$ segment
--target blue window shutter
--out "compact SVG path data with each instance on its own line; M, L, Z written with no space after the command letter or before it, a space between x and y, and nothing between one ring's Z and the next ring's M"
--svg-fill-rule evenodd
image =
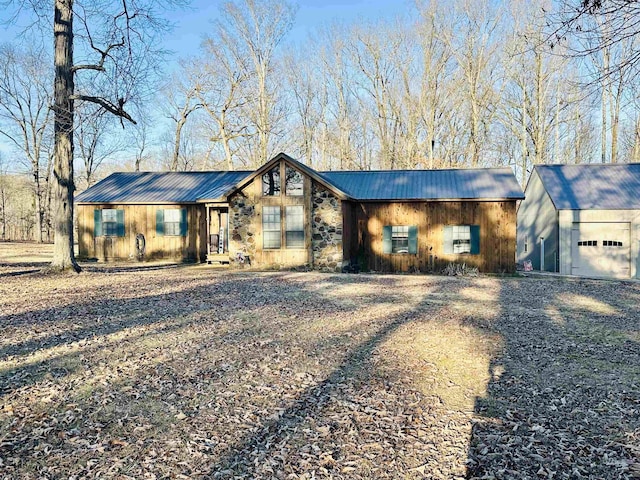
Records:
M95 209L94 212L94 238L103 235L102 230L102 210L100 209Z
M116 209L117 221L117 236L122 238L125 234L124 212L124 210L122 209L118 209L117 211Z
M392 227L390 226L384 226L383 229L383 253L392 253Z
M185 236L187 236L188 228L187 210L186 208L182 208L180 212L180 235L184 237Z
M418 231L417 226L409 226L408 231L408 254L418 254Z
M443 250L445 254L453 254L453 226L445 226L443 233Z
M163 236L164 234L164 210L162 209L157 209L156 214L156 235L159 236Z
M471 245L470 252L472 254L480 254L480 225L471 225L470 228Z

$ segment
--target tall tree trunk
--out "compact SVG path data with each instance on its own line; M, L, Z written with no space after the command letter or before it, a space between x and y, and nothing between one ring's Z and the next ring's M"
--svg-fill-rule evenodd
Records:
M174 143L174 149L173 153L172 162L170 166L170 170L174 172L178 170L180 154L181 132L186 122L187 117L183 115L178 121L176 125L176 129Z
M35 209L36 231L35 240L39 243L43 243L43 219L42 196L42 190L39 170L38 167L34 167L34 174L35 200Z
M54 220L55 224L54 253L52 264L53 270L64 270L73 269L80 273L80 268L76 262L74 255L73 213L74 209L73 200L74 187L73 176L73 133L74 105L71 97L74 93L73 64L73 15L72 10L73 0L55 0L54 15L54 42L55 47L54 56L55 74L54 97L54 127L55 159L54 163L55 195Z
M526 187L527 179L528 155L527 141L526 102L526 88L524 84L522 87L522 91L521 120L521 137L522 163L522 185L523 191Z

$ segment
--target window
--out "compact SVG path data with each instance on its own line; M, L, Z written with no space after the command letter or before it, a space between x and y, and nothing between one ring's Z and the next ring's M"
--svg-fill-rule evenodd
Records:
M181 209L158 209L156 212L156 236L186 236L188 231L187 208L183 208Z
M417 226L399 226L383 226L383 253L408 254L417 254L417 246L418 242L417 233Z
M299 196L303 195L303 175L297 170L286 165L285 171L286 175L285 184L285 194L288 196Z
M263 206L263 249L279 249L281 246L281 211L279 206Z
M116 236L118 231L117 213L117 209L102 209L102 216L103 234L106 236Z
M524 240L524 252L527 253L528 251L528 235L525 235Z
M480 254L480 225L456 225L454 226L444 226L444 254Z
M599 241L591 240L589 241L580 241L578 242L578 246L597 246L598 242Z
M603 242L603 246L616 247L621 247L623 246L623 242L619 241L604 240Z
M280 195L281 189L280 174L279 165L277 165L262 175L263 194L265 196L276 196Z
M304 248L304 207L300 205L301 206L285 206L285 221L286 229L285 236L286 248Z
M453 254L471 253L471 241L470 226L453 226Z
M125 235L124 216L124 209L96 209L94 212L94 237L103 236L116 236L121 237Z
M392 253L408 253L408 243L409 237L408 232L409 226L392 226Z
M165 209L164 212L164 234L168 236L180 236L180 222L181 220L180 209Z

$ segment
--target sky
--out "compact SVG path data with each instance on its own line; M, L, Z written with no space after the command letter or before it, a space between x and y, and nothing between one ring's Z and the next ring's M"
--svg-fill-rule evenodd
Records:
M410 0L301 0L293 3L299 5L294 25L285 42L291 44L303 42L318 29L335 21L349 24L356 21L386 19L406 14L412 11L414 2ZM223 0L193 0L189 8L172 14L172 19L176 24L171 40L167 43L166 47L181 56L195 55L203 38L212 29L212 21L217 18Z

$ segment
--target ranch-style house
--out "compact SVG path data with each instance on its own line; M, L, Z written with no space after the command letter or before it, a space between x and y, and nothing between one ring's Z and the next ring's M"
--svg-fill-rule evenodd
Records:
M525 198L510 168L368 171L317 171L282 153L254 171L178 172L157 173L153 172L114 173L77 196L79 258L107 261L137 258L142 260L165 259L200 262L244 262L256 267L305 267L338 271L344 268L383 272L422 272L440 269L452 262L476 267L483 272L511 272L515 270L516 252L516 202Z

